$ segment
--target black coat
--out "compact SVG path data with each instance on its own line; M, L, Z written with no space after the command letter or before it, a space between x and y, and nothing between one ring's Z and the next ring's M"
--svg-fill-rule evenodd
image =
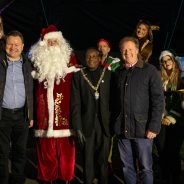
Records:
M72 128L75 130L82 130L83 134L86 136L90 136L94 127L95 117L96 119L97 114L96 101L94 95L94 91L85 80L80 70L79 72L75 73L73 77L72 86L71 107L71 116ZM110 115L109 108L109 100L110 82L111 72L107 70L106 70L105 74L99 88L100 89L99 108L100 108L98 112L100 112L102 126L105 134L109 137L109 119ZM103 68L100 68L101 72L102 72ZM86 70L84 70L84 73L86 73Z
M114 81L114 86L113 88L114 92L114 109L112 106L112 110L116 112L112 114L117 116L112 118L115 122L114 129L116 134L123 134L127 138L144 138L147 130L149 130L158 134L160 130L161 126L161 118L163 113L164 105L164 97L163 92L160 75L156 68L152 65L148 63L143 63L143 61L138 61L134 67L128 70L125 68L123 68L115 74Z
M26 103L25 105L27 113L27 118L30 120L34 119L33 118L33 80L31 74L32 68L31 63L26 57L22 56L23 58L23 63L22 67L23 71L25 85L26 99ZM5 53L1 53L0 56L0 120L1 118L1 110L3 99L5 86L6 80L6 73L8 65L7 58Z

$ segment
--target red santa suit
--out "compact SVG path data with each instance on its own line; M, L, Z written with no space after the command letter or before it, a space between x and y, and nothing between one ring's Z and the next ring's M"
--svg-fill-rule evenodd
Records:
M66 181L71 181L74 177L75 151L75 146L72 131L69 126L70 124L69 120L70 112L70 103L71 83L73 72L78 70L73 66L77 63L74 54L71 54L70 63L67 63L68 67L64 74L60 79L58 83L55 78L44 80L40 82L38 76L35 86L35 105L36 113L35 136L38 137L36 146L37 150L38 162L38 179L42 181L50 182L59 179ZM34 52L37 52L37 50L33 49L32 56L33 61L37 59L34 58ZM34 73L33 77L36 78L35 75Z

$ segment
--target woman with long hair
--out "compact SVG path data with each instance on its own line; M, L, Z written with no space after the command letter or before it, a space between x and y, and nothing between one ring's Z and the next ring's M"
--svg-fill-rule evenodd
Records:
M140 54L142 57L143 61L148 62L150 61L150 58L152 54L153 48L153 35L152 30L157 30L160 28L157 26L151 25L149 21L145 20L140 20L137 24L134 32L134 36L139 40L139 48Z
M171 184L176 183L174 184L179 184L180 181L181 167L180 151L184 137L184 98L184 94L181 89L183 89L184 87L181 75L181 71L177 60L173 53L169 49L161 52L159 59L160 63L160 71L165 97L165 112L163 116L161 132L156 139L156 143L158 151L160 157L161 171L162 175L161 178L163 183Z

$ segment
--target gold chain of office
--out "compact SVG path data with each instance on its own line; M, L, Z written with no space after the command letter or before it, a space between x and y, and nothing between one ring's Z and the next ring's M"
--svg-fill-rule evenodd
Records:
M99 98L99 94L98 89L103 78L106 70L106 68L104 68L100 77L98 81L96 86L94 86L91 82L86 76L86 75L83 70L82 68L81 71L82 75L86 81L93 90L95 90L95 99L98 100Z

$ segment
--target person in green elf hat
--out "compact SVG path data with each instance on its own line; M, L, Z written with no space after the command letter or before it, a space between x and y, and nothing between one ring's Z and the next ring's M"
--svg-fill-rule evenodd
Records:
M101 65L107 68L112 71L114 71L118 69L121 65L120 59L119 58L115 58L109 55L111 48L109 41L108 41L104 39L100 39L97 44L98 49L101 53Z

